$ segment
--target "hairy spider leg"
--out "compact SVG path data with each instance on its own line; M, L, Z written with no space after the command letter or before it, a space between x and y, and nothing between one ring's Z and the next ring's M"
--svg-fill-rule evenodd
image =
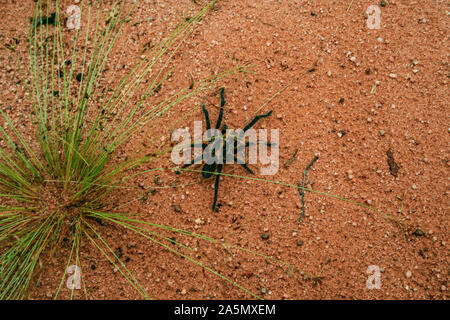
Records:
M237 163L247 170L250 174L254 174L254 172L248 167L246 163L238 163L238 159L236 155L235 154L234 159L236 162Z
M221 90L220 96L221 100L221 107L225 106L226 101L225 100L224 91L225 93L225 89L224 86Z
M198 162L199 161L201 161L203 157L203 155L201 155L189 163L182 166L182 168L186 168Z
M202 107L202 109L205 117L206 129L208 133L208 139L210 139L210 131L209 131L211 128L210 120L208 111L206 108L205 104L203 102ZM202 160L203 156L203 154L202 154L191 162L187 164L186 164L181 168L186 168L201 160ZM195 142L191 144L191 147L196 147L201 146L204 152L204 149L209 145L206 143L197 143Z
M206 163L203 167L202 170L202 174L204 178L209 178L216 170L218 163L213 162L215 163L210 164ZM225 145L223 137L226 132L228 126L224 125L223 125L221 133L222 135L222 139L220 140L216 140L212 143L222 143L222 154L219 156L222 158L219 162L219 164L223 164L223 158L225 147Z
M222 173L223 164L218 164L217 167L217 174L214 189L214 201L212 206L212 210L215 211L217 201L218 191L220 179L221 171Z
M239 163L239 159L237 157L237 153L243 149L250 146L254 144L255 143L251 142L247 141L244 145L238 146L240 147L235 146L234 151L234 159L236 162L237 163L246 169L250 174L254 174L254 172L249 168L245 162L246 161L242 161L245 163ZM268 146L276 145L276 143L273 143L265 141L258 141L258 144L263 143L267 145Z
M258 115L242 130L245 132L249 129L258 121L263 118L269 117L272 114L273 110L272 110L267 113L267 114L262 115Z

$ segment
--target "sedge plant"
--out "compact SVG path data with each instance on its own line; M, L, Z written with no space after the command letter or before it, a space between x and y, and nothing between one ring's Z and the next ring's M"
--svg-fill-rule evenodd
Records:
M179 47L216 1L211 2L190 18L185 17L170 35L152 48L120 80L117 85L105 84L103 80L109 57L123 28L131 19L131 13L137 2L127 5L125 1L116 1L107 6L101 2L81 1L79 17L83 27L68 32L64 27L64 18L58 1L46 2L38 0L29 27L29 61L21 60L15 47L10 47L17 60L30 99L32 132L31 139L25 135L5 109L0 111L5 123L0 129L0 299L26 299L30 282L43 254L53 250L64 240L70 239L71 247L64 276L70 263L78 264L82 242L87 240L111 261L144 298L150 298L94 227L91 218L107 220L146 236L148 232L133 225L120 214L109 215L101 211L108 195L125 181L131 171L152 160L151 156L131 155L125 162L114 161L115 152L137 133L179 103L222 78L233 73L245 71L241 66L204 80L197 84L196 89L185 88L157 103L149 101L171 72L170 62ZM63 277L55 298L62 287Z

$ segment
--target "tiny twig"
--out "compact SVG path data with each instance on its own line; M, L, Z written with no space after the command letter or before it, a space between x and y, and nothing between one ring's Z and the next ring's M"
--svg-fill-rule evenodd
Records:
M354 0L352 0L349 5L347 9L347 12L350 10L353 4Z
M303 183L301 187L300 185L300 181L298 181L298 185L297 183L299 193L301 198L301 215L299 219L300 224L301 223L303 219L305 210L304 205L304 192L306 180L307 173L310 167L318 160L318 156L315 156L311 162L306 168L304 171L303 178Z
M292 157L289 159L285 161L284 166L285 168L291 164L292 162L296 160L296 157L299 149L297 148L294 153Z

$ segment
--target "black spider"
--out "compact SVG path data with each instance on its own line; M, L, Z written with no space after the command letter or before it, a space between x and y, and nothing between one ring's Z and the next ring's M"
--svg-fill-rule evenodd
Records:
M211 137L210 132L208 131L208 143L203 142L201 143L192 143L190 147L202 147L202 155L191 162L183 166L182 168L186 168L199 162L203 157L205 153L205 149L213 144L220 144L217 149L222 153L219 155L215 155L216 148L213 148L212 156L219 156L215 158L220 160L219 161L215 161L211 164L205 163L202 169L202 176L207 179L216 173L216 177L214 189L214 201L212 206L212 210L215 211L216 207L220 176L224 165L223 156L227 154L227 146L230 142L234 146L233 150L234 161L237 162L251 174L255 174L247 165L244 161L238 160L237 153L244 148L253 145L250 141L238 147L236 143L235 145L236 135L230 138L226 136L227 127L224 123L221 129L221 139L217 139L217 137ZM225 99L224 94L225 88L222 88L220 94L221 102L219 114L215 129L218 131L221 125L224 111ZM262 115L257 115L249 124L244 127L243 132L244 133L255 125L256 122L263 118L269 117L272 113L273 109L266 114ZM206 128L209 131L211 127L208 111L203 103L202 108L205 116ZM272 146L273 144L269 142L262 142L268 146Z

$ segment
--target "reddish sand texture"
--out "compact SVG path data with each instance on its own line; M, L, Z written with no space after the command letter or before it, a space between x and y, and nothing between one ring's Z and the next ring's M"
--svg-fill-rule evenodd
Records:
M219 87L226 87L225 123L231 128L240 128L255 115L274 110L271 116L258 122L254 128L279 129L280 169L274 176L261 176L258 165L250 165L257 178L281 182L281 184L222 176L218 196L219 210L212 212L214 178L205 179L199 172L173 173L169 152L144 168L165 168L135 178L113 193L105 207L112 211L139 213L142 220L196 232L220 240L217 244L187 236L152 229L193 249L185 250L176 244L161 240L167 248L134 233L109 224L96 226L114 250L119 248L128 269L153 299L254 299L251 294L169 250L179 250L264 299L447 299L449 295L449 144L450 126L448 98L449 58L449 5L444 1L410 1L388 0L383 7L379 1L297 0L219 1L181 46L173 60L177 68L159 95L164 97L197 81L239 65L254 65L253 73L232 75L170 110L150 133L159 143L170 144L171 126L184 115L176 127L193 129L193 123L204 119L200 108L186 114L192 107L205 103L213 120L218 119ZM1 0L0 105L19 124L29 122L30 103L13 56L3 45L18 40L18 54L27 57L27 23L32 14L33 1ZM153 44L173 30L190 6L199 11L201 1L140 1L121 35L108 63L112 69L137 62L149 41ZM125 278L87 241L83 241L80 261L84 290L75 290L75 299L140 299L139 295ZM31 284L29 298L52 298L63 274L70 246L62 246L50 257L43 257ZM117 162L134 152L151 152L149 133L144 129L117 153ZM305 192L305 217L300 224L301 200L296 186L303 178L303 172L316 154L319 158L308 171L306 187L318 192ZM372 4L381 9L381 29L367 28L365 11ZM240 165L225 165L223 173L244 176L249 175ZM234 244L251 251L282 260L285 264L220 244ZM379 269L380 289L366 286L376 275ZM59 297L70 298L70 290L63 285ZM112 72L105 76L114 84L117 80ZM73 1L62 1L61 8L69 6ZM368 266L375 266L375 273L367 273ZM401 228L396 219L404 221Z

